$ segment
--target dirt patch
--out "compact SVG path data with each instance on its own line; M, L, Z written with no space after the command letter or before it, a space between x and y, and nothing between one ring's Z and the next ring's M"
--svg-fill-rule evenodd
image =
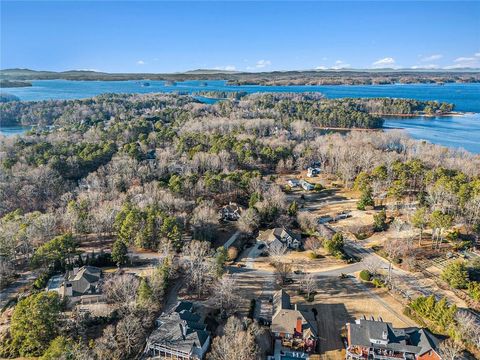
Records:
M319 249L317 252L320 256L314 260L309 257L310 251L288 251L283 257L285 262L291 263L292 271L296 271L298 270L306 273L323 271L337 269L345 266L345 262L328 255L324 249ZM274 268L270 265L271 259L270 257L257 257L253 263L253 268L268 271L274 271Z

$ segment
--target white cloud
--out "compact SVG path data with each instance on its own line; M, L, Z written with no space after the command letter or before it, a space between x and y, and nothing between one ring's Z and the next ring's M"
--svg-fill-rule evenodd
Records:
M262 60L264 59L257 61L256 65L254 66L257 68L263 68L267 67L271 65L271 61L269 60Z
M217 70L230 71L235 71L236 69L235 65L228 65L224 66L218 66L213 69Z
M334 66L332 66L332 69L336 69L336 70L340 69L349 68L351 65L347 63L342 60L336 60Z
M391 66L395 64L395 59L391 57L385 57L387 58L380 59L376 61L371 65L374 67L384 67L388 66L393 67Z
M480 68L480 53L476 53L472 56L469 56L459 57L455 59L453 64L449 66L446 66L445 69L467 68Z
M135 63L138 65L145 65L145 61L141 60L139 60Z
M444 57L443 56L442 54L432 54L434 55L426 56L423 57L419 60L422 62L430 62L438 60Z
M413 69L438 69L439 67L439 65L435 64L426 64L422 65L417 65L410 67Z
M326 70L329 68L326 66L320 65L322 66L319 66L315 67L315 70Z

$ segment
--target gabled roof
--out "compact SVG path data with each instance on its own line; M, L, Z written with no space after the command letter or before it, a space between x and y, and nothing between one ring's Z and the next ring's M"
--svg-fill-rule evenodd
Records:
M432 350L437 350L440 342L438 338L437 338L426 329L419 329L415 328L410 332L408 332L410 339L411 343L421 348L419 355L421 355Z
M76 271L67 271L63 285L64 286L72 288L72 295L77 296L84 295L96 292L97 283L100 281L102 272L100 268L95 267L91 266L84 266Z
M291 304L290 297L286 291L282 289L274 293L272 302L273 304L273 309L274 313L276 313L282 309L289 309L291 308Z
M438 347L439 341L431 334L427 330L416 328L417 327L402 329L404 328L394 328L391 323L381 321L361 319L353 323L348 324L350 331L350 345L356 345L368 347L372 346L376 348L392 350L402 352L407 352L420 355ZM385 341L385 344L372 343L371 340L378 340Z
M298 239L298 238L295 234L288 230L284 227L280 227L276 228L270 229L260 232L260 233L258 237L258 240L260 240L270 243L276 240L280 240L283 244L285 238L290 237L293 239Z
M192 313L193 309L193 303L188 301L179 301L177 305L174 310L175 312L179 313L184 310L191 311Z
M296 308L292 310L291 305L290 296L282 288L273 295L273 313L271 327L272 332L277 333L286 333L293 334L295 331L297 320L302 320L302 332L304 338L317 337L317 332L315 326L312 325L304 312Z
M186 301L180 301L174 309L167 313L160 316L157 321L161 325L151 333L148 339L149 344L164 344L183 352L191 354L194 348L201 348L208 341L210 337L209 333L206 329L206 325L201 321L201 317L197 314L193 312L193 303Z

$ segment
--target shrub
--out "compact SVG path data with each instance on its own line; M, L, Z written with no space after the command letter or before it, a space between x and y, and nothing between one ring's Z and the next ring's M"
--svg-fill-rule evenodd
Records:
M373 216L374 218L374 222L373 229L376 233L377 232L385 231L387 228L386 218L386 214L385 210L381 210L379 213Z
M447 282L451 287L458 289L463 289L467 287L468 283L468 274L465 265L463 261L456 261L447 265L447 266L443 271L441 276L443 280Z
M474 281L468 283L468 292L470 297L476 301L480 301L480 282Z
M373 285L377 288L381 288L385 287L385 283L381 280L377 278L374 278L372 282Z
M360 279L364 281L370 281L372 276L370 272L367 270L362 270L359 274Z
M442 331L447 331L455 326L455 316L457 309L456 305L449 305L444 297L438 301L437 301L434 295L427 297L421 296L412 301L409 306L414 311L419 315L431 321Z
M324 246L327 251L331 254L337 256L343 255L344 239L342 233L339 232L334 235L331 240L325 240L324 242Z
M311 259L315 259L319 256L313 251L311 251L308 253L308 257Z
M319 192L323 190L324 189L323 185L322 185L318 183L316 185L315 183L314 190L318 192Z

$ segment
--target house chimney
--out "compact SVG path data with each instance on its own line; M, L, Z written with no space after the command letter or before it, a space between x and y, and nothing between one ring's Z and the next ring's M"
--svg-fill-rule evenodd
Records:
M298 307L296 303L294 305L294 310L296 310L297 312L298 308Z
M179 323L180 329L182 336L183 340L187 339L186 338L186 333L185 329L186 330L184 325L181 323Z
M303 334L302 327L302 319L303 318L299 317L297 319L295 331L299 334Z

